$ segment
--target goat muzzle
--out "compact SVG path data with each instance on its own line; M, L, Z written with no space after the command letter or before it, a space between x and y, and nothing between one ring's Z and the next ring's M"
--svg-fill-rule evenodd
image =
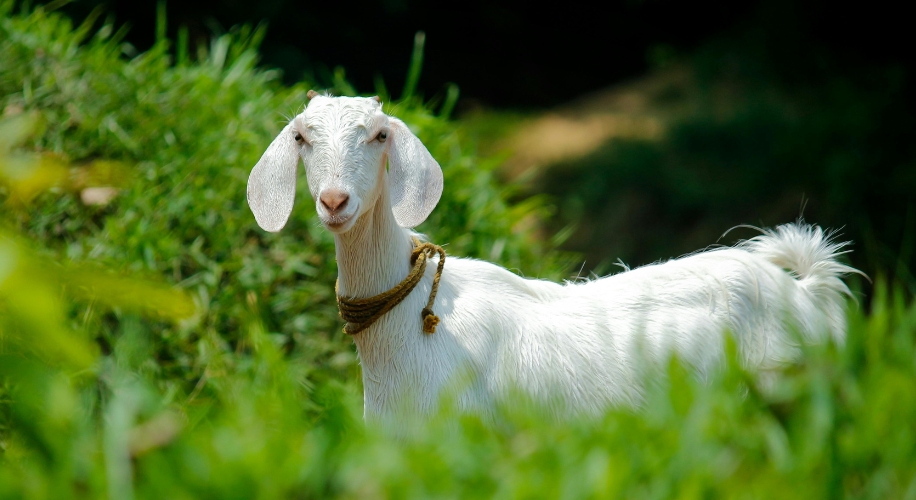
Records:
M349 199L349 195L342 191L334 189L330 189L322 192L319 198L321 203L328 212L333 216L346 209Z

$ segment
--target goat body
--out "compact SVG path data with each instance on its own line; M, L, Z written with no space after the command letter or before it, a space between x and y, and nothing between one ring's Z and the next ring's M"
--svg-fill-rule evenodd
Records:
M458 386L457 403L462 409L488 414L501 397L517 390L564 413L593 413L614 404L639 404L642 377L647 368L676 353L702 376L722 361L724 331L733 332L743 362L767 370L795 357L799 342L843 341L845 330L844 294L850 293L840 277L855 270L836 262L843 244L833 244L819 227L790 223L734 247L716 249L582 283L559 284L520 277L496 265L478 260L448 257L434 308L441 320L434 335L423 334L420 312L425 306L437 267L429 261L424 278L408 297L354 338L363 370L365 412L368 419L384 418L405 410L421 415L433 412L443 391ZM404 124L381 113L376 100L320 97L284 130L253 170L249 183L249 201L261 226L271 231L282 228L293 198L273 200L263 192L295 192L283 183L294 177L298 155L303 158L320 219L335 235L341 296L370 297L393 287L408 274L413 232L408 229L425 219L438 200L442 184L438 165ZM390 133L393 137L390 147L371 143ZM291 136L312 136L296 145ZM393 163L390 172L385 169L386 158Z

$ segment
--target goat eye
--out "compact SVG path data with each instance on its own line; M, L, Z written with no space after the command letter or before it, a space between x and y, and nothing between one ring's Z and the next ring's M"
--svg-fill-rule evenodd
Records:
M375 138L378 142L383 143L387 140L388 135L387 131L380 131Z
M302 135L301 134L297 132L295 136L295 139L297 143L302 144L304 141L304 139Z

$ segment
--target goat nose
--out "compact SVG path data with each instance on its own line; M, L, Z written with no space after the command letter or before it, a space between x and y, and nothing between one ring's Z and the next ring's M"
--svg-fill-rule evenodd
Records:
M341 191L334 189L330 189L324 191L320 196L320 201L322 204L329 212L334 213L344 209L346 206L349 199L349 195Z

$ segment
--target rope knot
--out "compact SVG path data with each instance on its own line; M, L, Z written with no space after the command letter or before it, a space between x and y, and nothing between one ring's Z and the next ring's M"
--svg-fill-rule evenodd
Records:
M393 288L375 296L363 299L348 299L337 294L338 306L341 318L347 322L343 331L350 335L354 335L366 329L378 319L406 298L421 280L425 271L427 259L431 258L438 253L440 257L427 304L421 313L423 331L428 334L433 334L440 320L432 310L444 266L445 252L441 247L428 242L422 242L414 237L414 247L410 257L412 269L406 278Z
M423 329L424 333L430 334L435 333L436 327L440 321L439 317L435 315L431 309L427 307L422 310L421 315L423 319Z

